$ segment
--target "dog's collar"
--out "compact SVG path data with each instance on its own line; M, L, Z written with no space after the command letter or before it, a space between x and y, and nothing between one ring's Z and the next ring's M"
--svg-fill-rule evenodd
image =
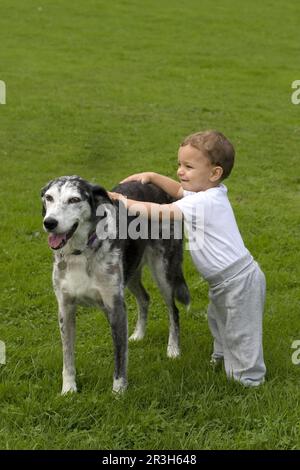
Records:
M97 240L97 236L96 231L89 236L89 238L86 247L93 248L95 240ZM70 254L75 255L81 255L83 252L83 250L75 250Z
M98 238L96 232L95 232L91 234L88 240L87 246L92 247L93 247L95 240Z

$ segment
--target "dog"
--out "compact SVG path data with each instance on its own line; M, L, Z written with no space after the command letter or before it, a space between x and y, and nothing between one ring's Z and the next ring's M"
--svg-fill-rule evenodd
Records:
M179 343L179 314L175 303L175 299L187 306L190 301L190 294L182 272L182 262L183 256L182 239L175 239L173 222L170 239L156 239L128 236L128 230L130 223L136 220L136 216L129 216L123 203L119 201L113 201L103 187L92 184L78 176L63 176L49 182L41 191L43 210L43 226L48 235L48 243L54 254L53 277L53 285L58 304L58 313L63 353L62 394L77 391L75 376L74 348L76 305L96 306L103 310L106 315L111 328L114 350L115 365L113 383L113 392L123 392L127 386L127 318L124 297L124 290L126 286L135 296L138 306L138 319L131 340L141 340L145 334L149 301L149 296L141 281L142 266L147 262L167 305L169 313L169 336L167 352L168 357L176 357L180 354ZM118 185L113 190L133 199L165 204L173 201L163 190L153 185L132 182ZM121 239L120 234L121 224L126 224L127 235Z

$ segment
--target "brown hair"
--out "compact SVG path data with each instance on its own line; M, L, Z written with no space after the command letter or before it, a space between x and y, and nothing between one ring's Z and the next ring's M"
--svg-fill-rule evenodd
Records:
M227 138L222 133L215 130L206 130L208 131L198 132L188 136L184 140L181 144L181 146L191 145L197 149L201 150L213 165L221 166L223 170L222 180L228 177L230 174L234 164L235 151L233 146Z

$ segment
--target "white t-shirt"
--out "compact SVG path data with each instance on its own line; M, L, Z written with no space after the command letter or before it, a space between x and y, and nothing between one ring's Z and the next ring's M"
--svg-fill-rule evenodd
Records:
M233 211L227 196L227 189L225 185L221 184L218 186L205 191L195 192L184 191L184 197L174 202L184 215L184 223L187 233L189 241L189 248L193 260L199 272L206 278L219 273L238 260L249 253L244 244L237 225Z

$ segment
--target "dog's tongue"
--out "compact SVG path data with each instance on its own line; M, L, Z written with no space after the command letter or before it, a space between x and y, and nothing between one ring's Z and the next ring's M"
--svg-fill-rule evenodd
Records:
M66 240L66 234L50 234L48 238L48 243L50 247L54 249L58 248L61 244L62 242Z

